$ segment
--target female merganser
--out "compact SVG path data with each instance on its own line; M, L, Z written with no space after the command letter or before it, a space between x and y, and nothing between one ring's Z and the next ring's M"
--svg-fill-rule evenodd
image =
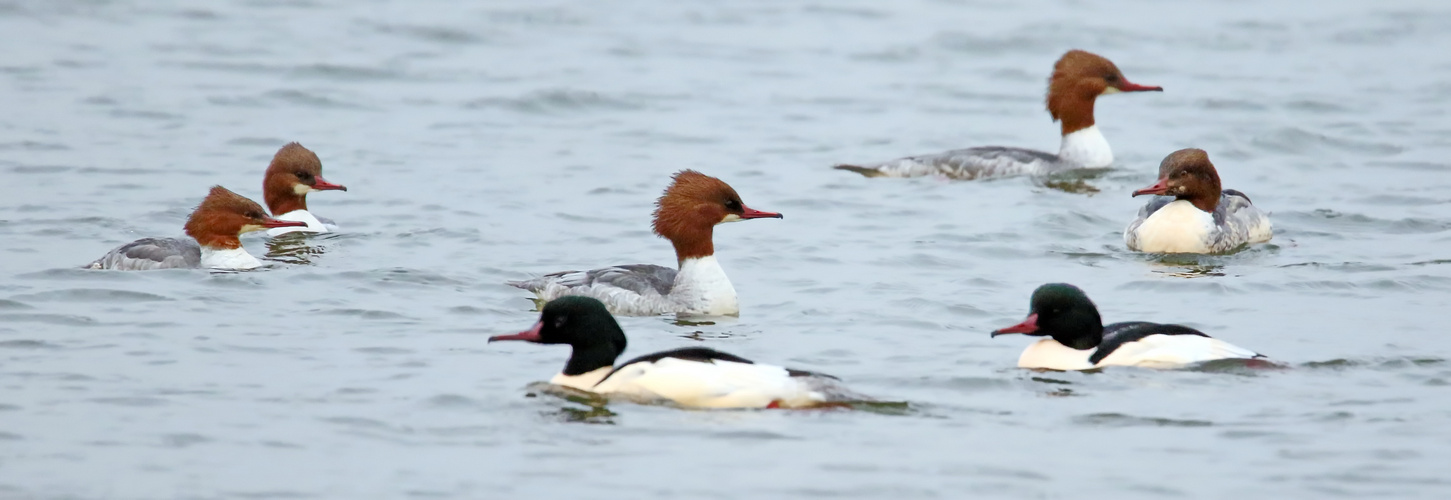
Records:
M1097 96L1122 92L1161 91L1163 87L1140 85L1129 82L1112 62L1105 58L1082 50L1070 50L1055 63L1049 82L1046 106L1053 119L1061 122L1062 139L1059 154L1019 148L991 146L954 150L938 154L909 157L875 164L855 165L838 165L834 168L860 173L868 177L913 177L936 175L965 180L1016 175L1044 175L1079 168L1102 168L1113 164L1113 155L1108 143L1095 124L1093 111Z
M1126 322L1103 325L1097 308L1080 288L1067 284L1045 284L1036 289L1031 298L1030 313L1024 321L1016 325L994 331L991 336L1014 333L1048 337L1029 346L1018 359L1018 367L1058 370L1084 370L1107 366L1138 366L1156 368L1172 368L1194 363L1223 359L1247 359L1264 357L1253 352L1210 337L1200 331L1179 325L1144 322Z
M306 226L305 222L280 220L268 216L260 205L220 186L214 186L208 195L189 217L184 227L186 233L193 239L171 238L145 238L116 248L86 267L90 269L143 270L179 268L203 268L237 270L251 269L261 266L260 262L242 248L239 238L240 234L270 228Z
M1170 153L1160 164L1160 179L1154 185L1133 192L1133 196L1148 194L1158 195L1140 209L1137 219L1125 229L1124 238L1128 248L1135 251L1155 253L1221 253L1231 251L1243 245L1267 242L1272 238L1272 226L1266 214L1255 207L1247 196L1237 190L1222 190L1220 178L1204 150L1189 148Z
M612 313L627 315L654 315L670 313L694 315L739 315L739 309L736 292L713 254L713 226L722 223L761 218L783 218L782 214L751 209L744 204L732 187L720 180L692 170L684 170L674 175L672 183L656 203L653 225L656 234L671 241L676 251L679 270L648 264L623 265L587 271L564 271L529 280L507 282L512 286L532 291L544 302L568 295L590 296L605 302Z
M827 375L755 363L740 357L706 348L685 348L649 354L614 367L615 361L628 345L625 334L603 303L591 297L569 296L550 301L543 309L539 320L531 329L515 334L490 337L489 341L519 340L542 344L569 344L573 351L563 370L551 380L552 384L609 396L620 396L639 401L669 401L684 407L705 408L795 408L816 406L831 402L862 399L837 386L837 379Z
M315 153L294 141L284 146L277 152L266 171L263 183L264 201L273 215L280 220L304 222L306 226L268 229L267 236L275 236L292 232L326 233L337 228L330 220L316 217L307 210L306 195L311 191L334 190L348 191L345 186L328 182L321 175L321 161Z

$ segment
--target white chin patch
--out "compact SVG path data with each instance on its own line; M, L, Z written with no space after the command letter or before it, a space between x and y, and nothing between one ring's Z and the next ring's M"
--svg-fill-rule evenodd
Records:
M266 229L264 226L252 224L249 224L241 226L240 233L247 233L251 232L260 231Z
M298 195L304 195L314 190L311 186L302 183L298 183L293 186L294 193Z
M1100 95L1106 95L1119 93L1122 91L1117 88L1112 86L1108 86L1102 91Z
M735 222L743 220L739 215L735 214L727 214L719 223L724 223Z

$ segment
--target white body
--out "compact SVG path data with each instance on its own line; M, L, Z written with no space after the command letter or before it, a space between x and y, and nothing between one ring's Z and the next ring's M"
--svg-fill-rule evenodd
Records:
M1256 353L1216 339L1195 335L1150 335L1141 339L1121 345L1097 364L1090 363L1089 358L1096 353L1096 349L1078 350L1063 345L1051 338L1041 339L1025 349L1018 360L1018 367L1071 371L1108 366L1136 366L1152 368L1176 368L1190 364L1221 359L1246 359L1255 357Z
M1137 228L1138 251L1157 253L1210 253L1210 247L1215 229L1215 222L1211 214L1200 209L1187 200L1175 200L1147 217Z
M705 362L666 357L654 362L639 362L626 365L607 379L613 368L605 367L577 376L557 375L550 383L605 395L620 396L644 402L667 400L686 407L705 408L763 408L774 405L778 407L809 407L827 401L828 395L814 387L812 382L821 382L821 378L809 376L791 377L786 369L775 366L715 360Z
M316 217L306 210L295 210L276 216L275 218L286 221L306 222L307 227L287 227L271 228L266 231L267 236L275 236L295 232L302 232L325 233L329 232L329 228Z
M256 268L262 265L260 261L240 247L235 249L215 249L202 245L200 252L200 262L199 267L205 269L234 269L243 270Z
M934 175L966 180L1003 177L1019 175L1044 176L1059 172L1082 168L1100 168L1110 166L1113 161L1113 155L1108 143L1095 125L1063 135L1058 155L1025 149L989 146L954 150L938 154L916 156L863 166L843 165L836 168L854 171L870 177L914 177Z
M1111 149L1106 139L1099 130L1095 124L1086 128L1064 135L1060 147L1059 157L1063 160L1073 162L1085 168L1101 168L1110 166L1114 159Z
M1213 215L1200 209L1187 200L1174 200L1145 217L1142 209L1140 218L1131 223L1124 233L1125 243L1132 250L1153 253L1218 253L1231 251L1243 245L1271 241L1273 234L1272 225L1266 215L1241 196L1224 196L1216 210L1223 211L1222 222L1217 223Z
M577 295L593 297L603 302L612 313L623 315L643 315L676 314L722 316L732 316L740 314L736 292L716 258L712 256L687 259L682 262L668 295L661 295L653 289L637 290L624 288L601 282L583 284L587 272L565 274L541 287L536 293L539 298L546 301L569 295Z

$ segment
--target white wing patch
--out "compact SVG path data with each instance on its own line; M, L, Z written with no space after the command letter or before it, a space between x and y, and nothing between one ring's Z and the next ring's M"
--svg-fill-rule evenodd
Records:
M1155 334L1120 346L1095 365L1088 360L1096 351L1095 349L1079 350L1065 346L1050 338L1043 339L1029 346L1019 358L1018 367L1069 371L1084 370L1107 366L1133 366L1165 369L1182 367L1191 364L1222 359L1247 359L1256 357L1256 353L1220 340L1196 335L1169 335Z
M1098 363L1098 366L1136 366L1154 368L1176 368L1191 364L1222 359L1242 358L1246 359L1255 357L1256 353L1220 340L1196 335L1150 335L1141 339L1122 345Z
M740 363L720 360L705 362L671 358L664 358L654 362L642 362L626 365L594 388L597 393L623 396L641 400L667 400L686 407L707 408L765 408L774 403L781 407L806 407L826 402L827 396L821 392L813 390L805 377L791 377L785 368L768 365Z

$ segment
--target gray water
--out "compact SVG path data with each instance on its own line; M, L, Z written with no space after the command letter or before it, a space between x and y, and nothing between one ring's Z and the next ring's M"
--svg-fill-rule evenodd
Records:
M1444 2L1130 2L1024 1L498 2L266 1L236 2L24 0L0 2L0 470L0 499L291 498L1445 498L1451 495L1451 365L1443 312L1451 286L1448 97L1451 93L1451 5ZM742 298L740 319L693 326L665 318L622 318L634 355L683 346L707 346L770 363L837 374L856 391L909 405L894 411L696 411L618 403L595 409L530 389L561 369L565 348L485 341L529 326L537 318L527 294L500 283L540 273L626 263L673 263L670 245L649 233L651 205L673 171L693 167L731 182L749 206L786 216L719 227L716 250ZM312 211L338 221L344 232L291 241L247 240L249 250L279 259L264 272L86 272L75 268L137 237L179 235L184 217L213 183L260 200L261 172L277 147L295 139L320 154L327 178L351 189L311 195ZM1097 122L1116 150L1118 168L1066 191L1024 178L982 182L865 179L828 166L993 143L1056 150L1057 131L1041 105L1051 62L1071 47L1111 57L1131 80L1167 90L1100 99ZM1034 373L1013 367L1028 339L987 335L1024 317L1031 290L1050 280L1082 285L1109 320L1177 321L1270 356L1284 369L1106 370L1100 373ZM1273 214L1274 242L1229 256L1164 259L1127 252L1119 235L1142 202L1127 193L1152 182L1160 158L1183 146L1208 149L1225 181Z

